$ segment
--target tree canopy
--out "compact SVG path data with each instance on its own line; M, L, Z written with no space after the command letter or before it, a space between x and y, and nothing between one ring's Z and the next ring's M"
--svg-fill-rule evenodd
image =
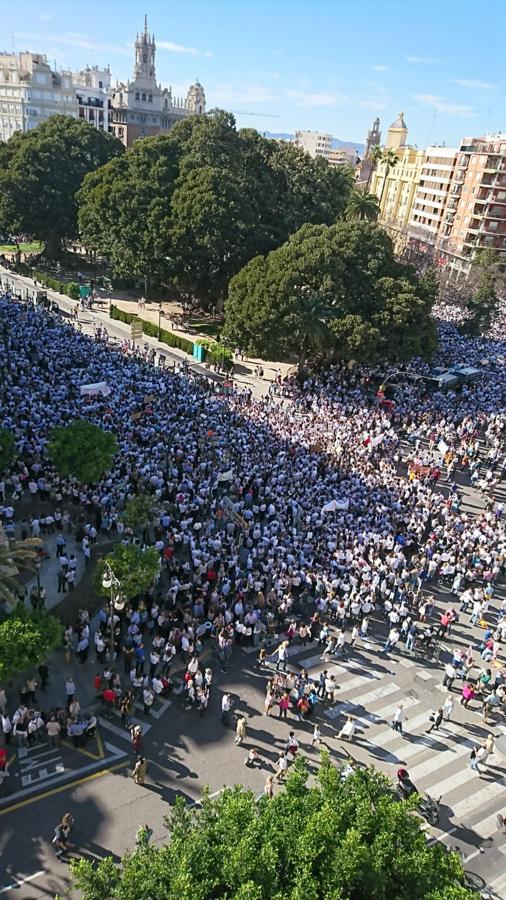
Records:
M118 273L134 272L144 277L174 282L183 293L196 295L205 306L221 302L225 296L230 279L251 258L277 247L305 222L333 224L344 211L351 187L351 175L321 159L313 159L296 147L267 140L249 128L237 131L233 115L217 109L204 116L192 117L177 124L167 136L140 140L122 156L87 177L79 194L79 226L84 244L107 255Z
M139 494L127 500L124 511L121 516L121 518L125 525L130 528L142 528L154 523L158 519L159 509L158 504L153 496L148 494Z
M32 538L21 541L9 541L6 536L2 525L0 523L0 601L14 607L23 594L23 590L18 577L20 569L35 570L38 550L42 543L39 538Z
M16 454L16 447L14 435L9 429L4 428L0 428L0 476L10 466L14 459Z
M470 334L477 335L481 334L488 329L499 307L499 298L498 293L504 289L504 272L499 253L493 248L485 248L478 251L475 255L466 287L464 299L469 316L465 323L465 328Z
M60 644L63 634L63 627L59 619L42 611L28 611L23 603L19 603L12 614L0 623L0 683L15 674L36 666L45 660L48 654Z
M160 568L160 556L157 550L153 547L145 549L136 544L118 544L110 555L98 560L96 572L94 576L94 584L98 594L103 597L110 598L110 589L102 587L102 578L107 565L109 565L114 575L120 583L120 592L128 600L136 597L147 590L152 584Z
M50 459L61 474L65 476L74 476L82 483L94 483L100 480L105 473L110 470L117 448L116 436L85 420L76 420L68 425L57 427L53 430L47 450Z
M343 357L371 361L378 359L402 360L414 355L429 357L436 347L436 329L430 313L435 293L428 281L417 277L414 269L395 260L391 240L383 230L373 223L341 221L331 226L304 226L282 246L264 257L259 256L250 261L231 281L225 307L225 336L253 355L264 355L277 359L300 353L301 313L299 298L302 290L318 294L332 314L326 316L326 323L333 335L333 349Z
M345 218L349 220L355 220L376 221L379 214L379 204L377 196L357 188L351 194L345 212Z
M214 897L238 900L389 900L394 897L406 900L472 900L475 894L463 886L464 877L460 858L440 844L428 845L420 820L412 811L413 803L396 802L391 786L385 777L373 770L360 770L342 782L337 770L325 756L314 786L306 787L308 771L302 759L298 758L286 780L286 788L270 799L263 797L256 801L254 793L241 787L225 788L218 798L203 797L202 808L188 808L180 797L166 821L169 832L168 843L158 848L145 843L135 852L125 856L118 868L111 857L97 863L82 859L72 866L75 883L85 900L101 900L105 897L123 900L209 900Z
M119 140L105 132L100 131L84 121L57 114L28 132L16 132L6 143L0 144L0 230L11 232L25 232L45 242L47 251L51 254L57 252L63 239L77 237L77 204L75 196L86 174L98 168L123 152L123 146Z

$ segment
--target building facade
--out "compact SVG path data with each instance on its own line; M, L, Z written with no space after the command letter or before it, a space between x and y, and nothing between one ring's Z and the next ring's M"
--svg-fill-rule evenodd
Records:
M189 88L186 99L173 97L171 88L163 88L156 82L156 47L154 35L148 33L147 18L145 18L144 30L135 40L135 61L132 81L120 83L112 90L110 115L111 131L129 148L136 139L167 133L175 123L191 115L197 115L205 113L205 94L202 86L198 81Z
M386 148L394 151L397 161L396 165L389 165L385 162L379 162L373 171L370 182L370 192L376 195L379 201L379 220L393 239L397 252L402 252L407 242L407 227L410 220L414 200L425 158L425 151L406 145L407 131L402 112L388 130Z
M101 69L95 66L89 67L73 76L73 81L78 107L78 117L100 130L109 131L109 114L111 77L109 68Z
M490 248L497 251L506 264L506 134L495 134L477 138L465 137L457 150L456 161L437 244L439 264L447 269L449 275L458 277L467 274L477 251L484 248Z
M308 153L311 157L315 158L321 156L326 158L332 149L332 135L311 131L295 131L294 144L301 149Z
M441 233L445 211L448 200L453 179L458 151L454 148L440 147L435 146L425 149L425 158L421 168L419 181L416 189L408 227L408 235L413 248L419 252L425 252L435 248Z
M71 73L67 71L56 72L52 71L44 55L26 52L16 54L0 53L0 140L6 141L17 131L28 131L55 114L78 117L78 106Z

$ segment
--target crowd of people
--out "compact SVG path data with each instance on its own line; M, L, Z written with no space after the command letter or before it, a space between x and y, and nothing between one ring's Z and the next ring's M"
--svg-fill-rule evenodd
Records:
M106 662L111 633L124 673L105 668L96 686L103 701L119 707L126 726L135 702L141 702L146 716L157 696L170 693L173 659L184 662L184 704L205 713L213 674L198 659L206 641L215 640L221 666L226 668L234 643L259 647L261 665L274 634L284 633L288 642L318 640L324 660L346 652L367 631L372 613L386 622L386 654L401 640L410 649L418 638L430 642L426 627L432 603L427 589L445 581L457 598L470 597L475 616L483 616L506 565L506 530L497 490L505 472L506 345L497 341L463 338L452 324L440 323L440 364L473 363L481 369L481 379L457 392L423 394L412 384L399 389L394 404L383 404L374 390L385 374L384 368L342 364L290 387L289 396L254 399L250 390L217 397L210 386L195 384L183 371L171 372L84 335L57 313L21 303L6 295L0 301L0 425L13 432L19 456L0 479L0 512L11 537L50 529L62 535L73 529L83 553L100 533L117 534L118 541L138 541L120 519L128 499L144 492L157 500L161 516L150 540L160 553L161 578L112 623L106 609L93 636L86 618L65 634L65 650L85 662L92 639L99 662ZM82 417L117 435L118 449L112 468L97 485L82 485L56 471L45 453L52 429ZM301 719L311 716L315 706L334 694L327 677L319 684L280 671L268 685L265 712L294 708ZM465 509L462 485L479 488L486 502L473 516ZM487 646L492 659L501 659L504 628L498 621ZM27 500L42 504L30 519L17 520L15 508ZM81 396L80 385L106 381L108 395ZM455 610L447 609L438 627L439 638L451 631ZM65 555L61 590L65 591L73 562ZM283 645L277 649L276 667L286 669ZM416 359L409 366L422 373L428 369Z

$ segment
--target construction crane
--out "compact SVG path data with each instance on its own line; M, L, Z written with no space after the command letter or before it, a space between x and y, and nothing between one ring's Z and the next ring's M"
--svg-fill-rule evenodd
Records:
M258 117L280 118L280 115L264 113L253 112L237 111L232 111L234 115L242 115Z

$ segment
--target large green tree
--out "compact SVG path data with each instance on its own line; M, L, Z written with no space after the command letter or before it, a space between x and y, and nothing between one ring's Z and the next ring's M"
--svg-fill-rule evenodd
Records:
M144 592L151 586L160 568L160 555L154 547L144 549L136 544L118 544L110 555L98 560L94 581L98 595L109 598L111 589L102 587L102 579L108 565L119 582L119 590L126 599L132 599Z
M117 448L117 439L113 434L85 420L76 420L68 425L56 427L53 431L47 449L49 457L60 473L65 476L74 476L82 483L97 483L111 468Z
M171 198L178 169L179 150L175 142L165 135L137 142L127 153L113 159L100 169L87 175L77 196L79 207L79 229L86 246L102 253L110 260L117 275L126 276L136 275L145 279L147 286L151 280L165 281L170 275L169 246L167 242Z
M167 137L147 139L136 143L126 154L87 178L78 196L80 206L79 221L83 243L106 254L119 274L133 273L174 283L184 294L194 295L205 305L220 304L226 295L229 280L251 258L275 248L305 222L332 224L343 212L351 187L351 173L329 166L325 160L314 160L297 148L269 141L250 129L237 131L232 114L215 110L204 116L192 117L178 124Z
M75 196L86 174L95 170L124 151L123 145L114 137L93 127L85 121L57 114L28 132L17 132L5 143L0 145L0 230L10 232L26 232L43 241L50 256L58 253L63 239L77 237L77 206Z
M430 356L436 345L436 329L430 313L434 297L427 282L418 278L412 268L395 260L391 241L387 234L373 223L341 221L332 226L304 226L281 247L265 256L253 258L231 281L225 308L225 336L252 354L278 359L300 353L301 316L298 301L301 285L318 295L330 310L325 322L334 336L334 349L342 356L359 360L404 359L412 355Z
M412 812L413 804L396 802L388 779L373 770L356 772L343 782L328 758L324 758L314 786L306 787L308 770L299 757L286 781L286 788L270 799L262 797L257 801L254 793L241 787L227 788L214 800L205 794L201 809L189 807L179 798L166 822L170 835L167 843L158 848L144 842L138 850L125 856L118 867L110 857L97 863L82 859L72 865L75 884L84 900L211 900L357 900L473 900L475 893L464 887L464 875L460 858L440 844L428 845L419 817Z
M477 252L473 261L467 284L463 293L463 297L469 316L465 323L465 328L470 334L477 335L486 332L499 308L499 292L504 289L504 268L498 252L493 248L484 248Z
M0 624L0 684L18 672L23 672L38 665L45 660L48 654L60 644L63 634L63 627L59 619L42 611L28 611L23 604L19 603L12 614L6 617Z

